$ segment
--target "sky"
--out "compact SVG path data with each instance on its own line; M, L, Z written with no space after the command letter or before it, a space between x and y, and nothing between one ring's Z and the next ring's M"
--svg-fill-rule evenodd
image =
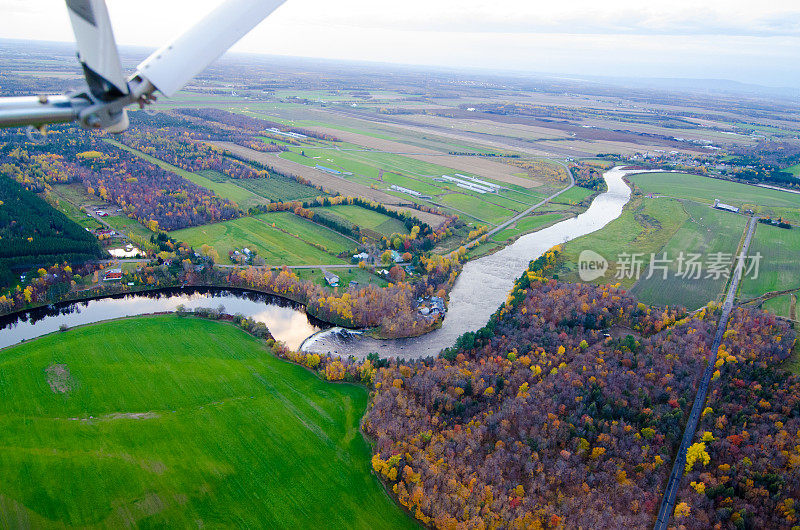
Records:
M800 3L795 0L672 0L656 2L637 0L561 0L553 3L530 0L289 0L234 47L234 51L281 55L513 71L567 75L723 79L772 86L800 88ZM107 0L117 40L122 45L160 46L216 7L221 0ZM70 41L74 40L63 0L0 0L0 38Z

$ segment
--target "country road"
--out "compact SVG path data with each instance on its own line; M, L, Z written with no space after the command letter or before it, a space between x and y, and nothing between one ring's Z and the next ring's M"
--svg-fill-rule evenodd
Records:
M747 227L747 232L737 261L726 297L722 307L722 311L706 368L701 379L696 397L682 438L662 501L654 528L658 530L666 530L675 506L676 497L684 472L687 451L693 440L706 399L711 378L715 369L716 356L726 329L738 287L744 268L745 260L757 222L756 217L751 217Z
M566 187L546 198L536 204L531 206L522 212L492 229L485 234L487 238L515 223L531 213L538 208L546 204L575 186L575 180L567 164L560 162L557 163L564 166L570 179L570 184ZM469 249L478 245L482 236L478 237L464 246Z

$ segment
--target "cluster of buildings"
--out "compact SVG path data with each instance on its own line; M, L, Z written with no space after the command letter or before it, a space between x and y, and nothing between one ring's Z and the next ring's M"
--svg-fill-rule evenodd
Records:
M484 180L456 173L454 177L443 175L439 178L433 179L439 182L449 182L455 184L457 187L482 194L489 193L497 193L502 189L508 189L498 185Z
M308 136L298 133L287 131L282 131L276 128L269 128L267 132L281 136L283 136L295 139L304 139L308 138Z
M421 297L417 299L418 310L422 316L434 316L444 315L445 311L445 306L443 298L435 296L432 296L426 299L426 298Z

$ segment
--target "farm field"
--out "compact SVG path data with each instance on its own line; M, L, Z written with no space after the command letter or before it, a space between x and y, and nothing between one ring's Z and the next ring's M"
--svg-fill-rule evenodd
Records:
M782 216L792 223L800 223L800 194L790 193L700 176L675 173L646 173L628 177L644 192L691 200L696 202L712 204L716 198L722 202L746 209L753 209L756 213L775 217Z
M56 205L53 200L51 204L57 209L66 215L67 217L81 226L90 230L95 230L101 228L102 226L97 220L88 215L63 197L56 191L57 186L53 188L54 192L52 198L58 199Z
M137 220L124 216L109 216L102 219L109 225L114 228L117 232L147 238L149 239L153 232L150 231L142 225Z
M292 179L275 174L273 174L267 179L238 179L235 185L250 191L255 194L270 200L280 202L306 199L319 196L325 196L327 194L313 187L301 184Z
M409 232L401 221L355 205L342 204L333 206L313 208L314 211L322 211L344 219L363 228L371 230L387 236L396 233L408 234Z
M661 270L654 270L652 277L648 279L646 274L638 281L631 291L643 302L650 305L681 305L689 309L697 309L717 298L724 290L728 280L724 275L711 274L707 264L717 252L727 255L729 266L725 269L729 271L732 267L733 257L737 252L747 221L745 217L713 209L705 205L687 201L683 203L689 217L671 239L657 253L657 259L665 253L670 261L666 280ZM676 277L679 265L678 258L682 252L687 256L694 253L701 255L700 261L702 265L701 278L697 279ZM644 258L649 261L649 254Z
M513 225L496 233L492 238L495 242L504 242L521 235L538 229L544 226L565 218L565 215L561 213L549 213L540 215L533 215L522 218Z
M495 204L492 204L472 196L464 194L449 194L443 196L438 199L441 203L473 217L483 222L490 223L496 225L514 216L518 212Z
M337 253L355 251L358 243L333 230L288 212L277 212L255 216L255 218L297 236L306 241L323 245L331 252Z
M247 247L257 251L259 256L265 260L268 265L276 266L285 265L313 265L340 264L346 262L298 238L271 227L271 223L266 218L244 217L235 220L189 228L171 232L170 236L195 248L199 248L204 244L208 244L218 252L223 261L230 251Z
M266 344L229 324L172 315L129 319L78 328L3 350L0 354L0 383L8 396L0 404L0 482L3 488L0 522L3 527L189 527L412 528L415 524L388 497L371 471L370 448L359 432L359 421L367 406L368 393L356 385L327 383L305 369L273 357Z
M577 186L576 186L561 194L552 201L553 203L568 204L577 204L588 197L598 192L593 190Z
M743 278L738 295L744 299L756 297L768 292L781 291L800 287L800 232L797 228L789 230L758 223L748 254L753 255L760 253L762 257L759 266L758 277L754 279L751 275L747 275Z
M791 318L791 309L793 300L795 304L795 313L797 312L796 303L796 299L792 298L798 296L795 294L786 294L766 300L762 305L762 308L771 312L778 316L786 318Z
M636 282L631 278L614 278L619 268L618 256L625 253L641 253L646 255L649 263L649 255L659 251L681 227L688 216L681 203L675 200L653 200L641 198L633 200L623 211L622 215L601 230L569 242L564 246L560 264L555 272L562 281L575 282L580 281L577 266L580 253L584 250L591 250L598 253L608 261L609 267L605 276L592 283L620 283L628 289Z
M355 281L359 283L359 289L369 285L373 285L379 287L384 287L389 283L380 277L365 270L360 269L354 264L352 268L341 268L331 269L328 271L339 276L340 280L338 290L341 292L347 291L350 281ZM294 269L293 271L302 280L307 280L312 281L322 286L329 287L324 278L323 270L319 268L311 269Z

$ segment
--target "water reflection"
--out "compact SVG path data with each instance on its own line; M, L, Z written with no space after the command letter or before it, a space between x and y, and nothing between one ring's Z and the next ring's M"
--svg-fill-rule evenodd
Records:
M112 319L153 313L172 312L181 304L188 309L223 306L226 313L244 315L266 324L275 338L284 341L291 348L298 348L303 339L327 326L323 323L306 314L302 306L281 298L253 292L210 289L170 290L132 295L122 295L106 298L39 308L17 315L0 318L0 349L11 345L57 331L63 324L70 327Z
M630 200L631 190L622 178L628 174L640 172L615 168L603 174L609 190L594 199L591 205L584 213L534 233L523 236L512 244L493 254L468 262L459 276L450 295L448 311L441 328L419 338L380 341L366 337L343 344L335 333L328 332L318 335L304 345L303 350L318 353L329 353L351 355L361 358L372 352L377 352L383 357L417 358L436 355L443 349L453 345L458 337L466 332L480 329L503 302L513 286L513 282L527 268L530 261L537 258L552 247L599 230L621 215L624 206Z

